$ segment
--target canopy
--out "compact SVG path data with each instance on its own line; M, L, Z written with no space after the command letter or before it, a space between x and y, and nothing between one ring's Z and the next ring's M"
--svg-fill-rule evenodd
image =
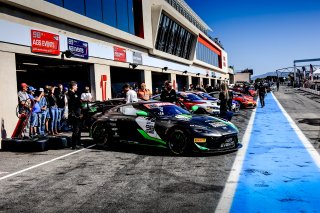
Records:
M320 75L320 68L317 68L313 73L313 75Z

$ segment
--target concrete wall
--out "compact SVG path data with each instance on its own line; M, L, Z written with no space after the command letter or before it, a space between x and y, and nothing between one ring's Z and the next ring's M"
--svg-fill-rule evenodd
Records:
M243 81L250 82L250 73L236 73L234 76L234 82L236 83L238 81Z
M11 137L17 121L19 120L16 116L16 109L18 102L17 91L17 84L15 64L16 64L15 59L15 53L3 52L0 51L0 95L1 99L0 108L0 119L1 123L4 122L4 129L7 135L7 137ZM5 137L4 130L0 137Z

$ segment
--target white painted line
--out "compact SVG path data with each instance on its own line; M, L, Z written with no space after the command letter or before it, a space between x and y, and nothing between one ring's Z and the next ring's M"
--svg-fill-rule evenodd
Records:
M53 159L33 166L27 168L10 174L2 177L1 176L0 181L11 177L22 173L36 168L58 160L66 157L80 152L88 149L89 148L93 147L96 145L93 145L89 146L85 148L75 151L59 157Z
M290 116L285 110L275 96L272 94L276 102L291 126L295 131L298 137L303 144L310 155L312 157L318 168L320 168L320 156L319 154L312 144L308 139Z
M250 139L257 108L259 104L257 104L257 106L253 111L246 129L245 133L243 137L242 142L243 148L239 149L227 181L221 197L218 204L216 209L215 212L222 213L230 212L231 204L232 206L233 199L238 183L243 164L244 159L246 155L247 150Z

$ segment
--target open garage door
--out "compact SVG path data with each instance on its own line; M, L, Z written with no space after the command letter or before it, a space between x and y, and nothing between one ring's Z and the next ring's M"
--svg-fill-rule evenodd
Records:
M38 89L41 87L45 87L45 85L54 86L61 84L65 87L67 87L70 81L77 81L79 89L77 90L81 93L84 89L85 85L90 87L90 64L72 61L42 57L16 54L16 60L17 80L18 86L22 83L26 83Z
M183 91L188 90L188 77L183 75L176 75L176 78L178 86L178 91Z
M117 98L124 97L124 95L122 92L122 88L124 84L129 83L130 85L134 90L138 90L141 84L144 80L143 71L141 70L125 68L117 67L110 67L111 83L112 98Z
M157 87L159 91L161 91L163 87L165 81L167 80L171 80L170 77L171 76L167 73L156 72L152 72L152 91L154 95L155 93L155 91Z

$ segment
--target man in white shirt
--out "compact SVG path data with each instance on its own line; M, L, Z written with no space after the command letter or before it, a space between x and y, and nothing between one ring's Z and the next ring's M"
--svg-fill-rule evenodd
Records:
M129 84L125 84L123 87L123 90L126 95L126 100L125 98L126 103L129 103L138 102L137 93L133 90L130 89L130 85Z
M85 89L84 93L81 94L81 101L84 102L91 102L92 100L92 95L91 95L89 87L87 87L89 86L85 87Z

